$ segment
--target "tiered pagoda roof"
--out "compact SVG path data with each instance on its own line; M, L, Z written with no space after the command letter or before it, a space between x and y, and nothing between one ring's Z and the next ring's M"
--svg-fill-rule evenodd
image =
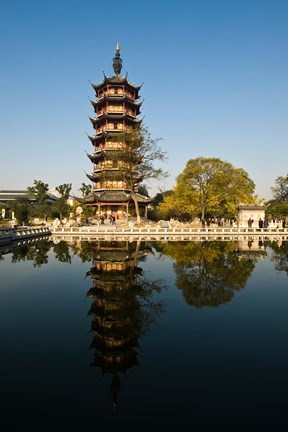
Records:
M78 201L83 203L90 204L101 202L108 203L112 202L119 203L125 203L130 202L132 198L131 193L120 190L119 191L115 190L104 190L100 191L95 191L84 198L78 198ZM143 195L136 193L137 199L139 203L148 204L154 199Z

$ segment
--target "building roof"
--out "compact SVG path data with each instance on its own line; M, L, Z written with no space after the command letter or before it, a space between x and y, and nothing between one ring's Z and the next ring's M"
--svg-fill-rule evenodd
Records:
M4 201L10 201L21 198L29 199L30 197L27 191L28 190L0 190L0 201L6 202Z
M104 191L95 191L83 198L79 198L75 197L77 201L84 204L101 203L126 203L132 200L131 193L122 191L114 190L116 191L109 190ZM137 193L137 202L145 204L149 204L153 199Z
M100 124L109 120L113 121L114 120L128 120L129 122L141 124L142 120L143 119L138 119L135 117L126 112L106 112L99 116L95 117L97 118L93 118L89 116L89 119L95 128L95 125ZM122 130L118 129L117 132L121 131Z
M17 199L27 199L31 201L35 201L34 200L28 192L27 190L0 190L0 201L5 203L13 201ZM49 197L47 201L51 203L56 201L60 198L58 198L54 195L53 194L48 192Z
M104 81L98 84L91 83L92 86L96 92L103 87L105 87L107 84L124 85L127 87L131 87L129 88L133 91L137 91L140 90L143 84L136 86L128 81L127 79L127 75L124 77L120 76L116 76L110 77L104 76Z
M104 96L97 100L91 100L90 98L90 102L95 108L105 104L106 101L118 103L120 103L124 101L128 104L133 106L134 107L138 107L140 108L143 102L143 100L139 102L135 101L125 94L105 94Z
M136 86L131 83L127 80L127 73L125 77L123 77L120 75L122 68L122 60L120 56L120 48L118 43L116 46L116 53L114 58L113 59L113 68L115 75L112 77L107 77L104 73L104 80L102 83L96 84L91 83L92 86L96 92L102 87L106 85L107 84L114 84L118 85L121 84L131 88L133 91L137 91L142 87L142 83L140 86Z
M250 204L245 205L243 204L238 206L238 210L250 210L259 211L264 210L264 212L267 208L268 207L264 205Z

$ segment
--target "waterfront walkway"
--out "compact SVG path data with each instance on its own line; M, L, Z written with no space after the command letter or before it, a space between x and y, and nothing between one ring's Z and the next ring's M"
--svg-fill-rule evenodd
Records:
M67 239L67 238L95 240L115 239L119 240L128 238L132 240L140 239L147 240L195 240L199 239L206 240L208 239L213 240L233 240L231 239L254 237L261 239L279 239L288 240L288 228L268 228L262 229L258 228L238 227L221 227L209 228L182 226L169 227L165 228L157 226L144 225L140 227L119 226L115 225L100 225L98 226L66 227L51 228L51 235L58 238Z

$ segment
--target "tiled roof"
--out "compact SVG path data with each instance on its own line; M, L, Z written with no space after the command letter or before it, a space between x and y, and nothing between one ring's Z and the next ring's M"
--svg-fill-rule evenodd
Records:
M83 203L90 204L94 202L103 202L101 203L117 202L122 203L120 202L126 203L132 200L131 194L130 193L126 193L123 191L99 191L91 194L83 198L76 198L76 200ZM140 203L150 203L153 199L154 198L149 198L144 196L140 194L136 194L138 199L139 204Z

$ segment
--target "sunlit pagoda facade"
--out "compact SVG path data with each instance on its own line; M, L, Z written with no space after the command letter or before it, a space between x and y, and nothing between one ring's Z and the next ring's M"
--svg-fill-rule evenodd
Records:
M138 118L140 111L141 103L139 93L141 86L136 86L128 81L127 76L123 77L121 74L122 66L122 60L120 56L120 48L117 43L115 56L113 59L113 64L114 76L108 78L104 73L104 81L98 84L91 84L95 92L95 100L91 100L96 117L90 118L93 128L95 132L93 136L88 135L93 147L93 152L87 154L93 165L93 169L91 174L86 174L89 179L92 183L91 193L82 201L88 206L94 206L96 216L103 214L113 214L120 218L134 213L134 203L131 196L131 190L128 185L121 177L120 172L123 165L120 158L111 157L115 151L123 150L123 152L127 151L127 146L125 142L121 142L115 141L115 137L121 132L130 130L136 126L141 124L142 120ZM152 199L137 193L137 199L142 216L147 217L147 208ZM141 180L139 178L139 183L134 185L136 191Z

